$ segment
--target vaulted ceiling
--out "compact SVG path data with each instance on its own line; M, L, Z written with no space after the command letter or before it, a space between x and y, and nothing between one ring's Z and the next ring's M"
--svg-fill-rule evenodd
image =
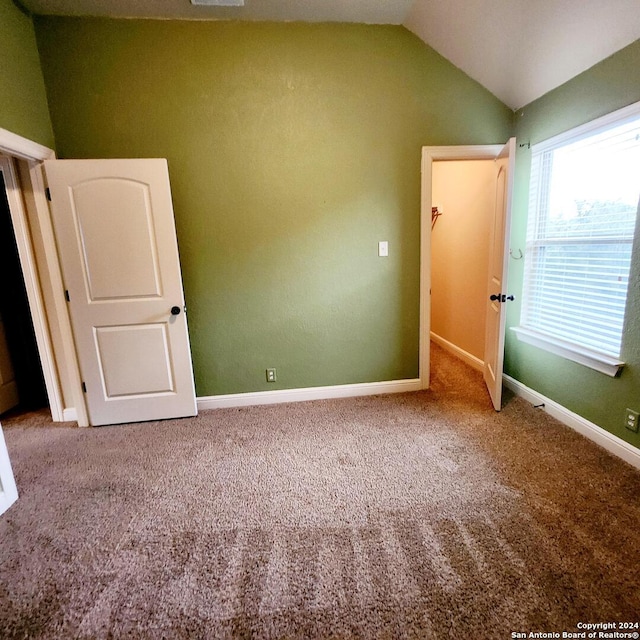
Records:
M214 20L225 19L324 22L352 22L374 24L402 24L450 61L488 89L513 109L523 106L640 38L640 5L638 0L246 0L242 7L195 7L187 0L21 0L22 5L35 14L162 18Z
M509 106L515 109L525 105L640 38L640 0L416 0L403 23L442 55L487 88Z

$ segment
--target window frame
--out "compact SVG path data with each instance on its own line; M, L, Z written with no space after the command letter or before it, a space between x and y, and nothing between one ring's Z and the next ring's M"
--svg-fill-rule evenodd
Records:
M612 357L566 340L557 338L537 329L522 324L512 328L519 340L606 374L615 377L625 364L621 357ZM532 153L541 154L581 140L596 134L640 118L640 102L636 102L579 126L568 130L553 137L531 146ZM539 203L542 196L538 189L535 216L539 215ZM640 223L636 222L636 234L640 232L639 227ZM523 289L523 305L525 304ZM532 216L532 210L527 213Z

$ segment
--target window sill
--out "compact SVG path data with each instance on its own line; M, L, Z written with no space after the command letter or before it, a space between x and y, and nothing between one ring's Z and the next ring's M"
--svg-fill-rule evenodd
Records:
M588 367L612 377L617 376L625 363L619 360L561 340L524 327L512 327L519 340Z

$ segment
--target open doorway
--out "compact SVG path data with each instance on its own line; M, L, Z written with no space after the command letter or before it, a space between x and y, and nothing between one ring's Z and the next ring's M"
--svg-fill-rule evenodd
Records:
M36 410L48 407L48 399L23 275L8 201L4 174L0 170L0 271L2 275L0 289L0 415L11 413Z
M478 370L483 371L486 333L487 273L489 269L490 241L494 217L496 190L495 161L488 159L472 160L444 160L432 162L432 199L439 215L434 216L431 239L431 340Z
M429 388L430 380L431 313L432 309L432 230L434 206L438 206L433 197L433 181L434 165L439 161L470 161L487 160L493 163L495 197L490 232L477 240L488 246L488 268L484 273L486 278L484 286L476 285L479 295L484 291L485 317L483 375L493 406L499 412L501 407L506 317L505 301L514 299L503 290L507 286L508 264L508 247L515 158L515 138L510 138L506 145L490 145L423 147L422 152L420 306L420 380L422 388ZM456 260L464 259L464 246L461 254L452 255L452 251L448 252L443 261L444 278L448 275ZM466 299L461 299L451 302L465 311ZM452 188L459 192L463 186L459 181L453 180ZM474 239L472 234L469 239L473 245ZM481 363L472 360L476 366Z
M76 421L83 425L87 424L83 405L82 392L71 387L69 393L64 395L61 380L66 383L79 377L73 354L71 332L66 313L66 305L46 196L41 162L55 155L52 150L0 128L0 173L4 182L0 192L10 212L9 221L5 228L11 231L2 234L9 239L9 255L17 250L19 265L19 283L26 291L28 310L25 316L20 316L23 334L25 325L29 326L31 335L35 335L36 356L29 359L40 364L39 368L30 367L30 372L44 381L46 395L45 412L55 421ZM32 395L37 386L26 383L26 396ZM10 360L9 348L4 340L6 360ZM10 304L5 314L10 315L12 308Z

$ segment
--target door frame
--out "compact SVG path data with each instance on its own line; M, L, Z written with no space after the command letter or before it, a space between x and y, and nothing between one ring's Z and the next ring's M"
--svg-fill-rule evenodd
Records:
M47 197L42 161L57 157L53 150L21 136L0 128L0 153L9 159L5 163L6 191L32 318L51 414L54 421L77 421L79 426L89 426L88 418L70 322L64 294L64 288ZM65 408L64 396L58 371L63 366L69 381L68 393L74 406ZM28 178L29 185L21 184L18 179L16 163L21 163L24 175ZM53 340L49 322L57 323L57 345ZM34 226L38 228L38 242L33 241ZM41 271L46 271L46 277L41 277Z
M504 148L504 143L492 145L430 146L422 146L421 171L421 206L420 237L420 311L419 356L419 376L422 389L428 389L430 385L430 337L431 315L431 210L433 205L432 196L432 169L434 161L449 160L471 160L496 159Z

